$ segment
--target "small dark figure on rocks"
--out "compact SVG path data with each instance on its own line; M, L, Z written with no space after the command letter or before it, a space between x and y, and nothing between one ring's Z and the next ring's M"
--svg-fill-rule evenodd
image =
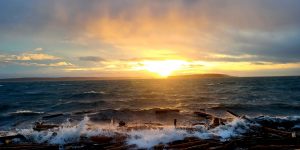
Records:
M174 126L176 129L177 123L177 119L174 119Z

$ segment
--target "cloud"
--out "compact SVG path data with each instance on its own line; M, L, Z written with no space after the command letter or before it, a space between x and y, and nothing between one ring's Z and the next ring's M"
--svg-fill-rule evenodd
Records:
M43 48L36 48L33 50L38 51L43 51Z
M65 66L73 66L73 64L72 63L62 61L62 62L53 63L49 64L46 64L46 66L56 67Z
M80 0L52 1L50 2L29 0L23 3L9 2L1 2L0 9L0 14L10 14L16 18L5 15L0 15L3 21L0 30L16 34L26 31L43 31L47 36L64 34L69 38L61 37L64 44L75 44L87 47L93 41L106 43L117 49L121 49L124 57L130 58L137 57L153 57L162 58L166 52L173 55L164 57L183 57L194 59L198 59L206 55L218 54L219 55L255 55L258 61L289 62L296 62L300 61L299 42L300 33L299 29L300 23L300 2L291 0L284 1L278 0L253 0L249 1L229 0L220 1L216 0L207 1L205 0L190 1L178 0L167 1L135 0L122 0L110 1L104 0L92 1L88 3ZM238 58L232 59L228 57L227 61L238 61ZM40 10L41 6L47 6Z
M268 62L229 62L223 61L217 62L219 61L210 62L199 60L188 61L178 60L173 61L179 61L183 63L178 70L174 70L173 75L188 74L208 73L209 72L213 73L217 72L220 73L224 73L232 75L238 75L243 73L241 72L246 72L250 74L252 72L267 72L267 70L275 70L273 69L282 70L291 70L299 68L300 63L286 63L284 64ZM150 73L145 67L145 63L155 64L159 64L161 60L138 60L134 61L126 60L121 61L119 60L109 60L111 61L106 61L100 66L88 66L84 67L82 66L74 66L69 68L65 68L65 71L70 72L77 73L84 72L97 73L95 72L101 73L105 72L106 73L110 72L111 73L118 73L114 75L119 75L119 74L131 76L137 73Z
M6 43L20 39L20 45L26 45L38 41L37 45L49 45L55 47L47 50L61 55L54 56L43 53L43 49L38 48L33 52L14 55L5 55L3 59L0 55L0 62L15 61L37 63L52 65L59 62L70 62L74 65L71 69L75 70L108 71L116 71L121 70L128 71L143 60L157 61L162 60L184 60L190 63L185 71L206 71L219 72L229 70L252 70L291 68L299 67L300 57L300 1L290 0L253 0L249 1L231 0L174 0L170 1L162 0L113 0L101 0L86 2L82 0L46 1L28 0L24 2L13 1L0 1L0 33L0 40ZM64 60L64 55L77 60ZM65 49L60 51L53 48L60 48ZM92 67L89 62L102 62L94 63Z
M272 65L274 63L266 62L252 62L253 65Z
M300 62L299 42L300 32L297 27L300 25L300 19L298 19L300 12L296 4L300 3L290 1L283 3L279 1L267 1L263 2L259 1L244 2L232 0L222 1L200 1L188 2L178 1L153 3L148 1L139 2L135 1L127 1L123 3L113 2L102 2L108 7L96 15L91 14L91 20L87 20L86 26L87 32L93 35L92 37L108 43L125 51L132 57L154 57L161 58L165 52L174 54L171 58L181 56L187 58L196 59L203 58L204 55L229 55L233 57L229 58L217 58L221 60L233 61L248 60L252 58L238 58L236 57L248 55L254 56L255 61L292 62ZM209 61L214 61L217 57L205 57ZM288 12L283 7L290 8ZM113 13L116 8L119 9ZM170 59L170 56L165 57Z
M21 54L23 55L17 56L13 55L12 58L18 60L56 60L61 58L47 54L39 53L27 53L25 54Z
M88 61L97 62L104 61L106 60L100 57L92 56L82 56L84 57L79 57L79 60L84 61Z
M49 64L45 63L29 62L14 62L14 64L25 66L31 66L46 67L70 67L75 66L71 63L62 61L61 62L51 63L47 63Z
M6 60L9 61L17 60L20 61L33 61L40 60L38 61L43 60L57 60L61 58L52 55L40 53L21 53L23 54L13 55L0 55L0 59Z
M61 61L63 60L59 57L54 56L52 55L40 53L23 53L19 54L13 54L9 55L9 54L4 55L0 55L0 60L1 64L12 64L24 66L30 66L49 67L68 67L75 66L71 63L66 61Z

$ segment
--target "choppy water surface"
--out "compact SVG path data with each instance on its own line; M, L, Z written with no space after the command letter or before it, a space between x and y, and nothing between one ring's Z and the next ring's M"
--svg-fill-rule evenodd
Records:
M29 132L35 122L43 120L48 123L63 124L67 122L75 122L79 124L87 121L99 125L104 125L110 123L112 118L117 121L122 120L128 123L133 123L158 122L170 126L175 118L178 120L178 124L189 125L197 120L193 114L194 111L204 110L221 117L226 116L225 110L230 110L242 115L247 115L253 117L261 116L261 115L273 117L296 118L300 113L300 77L270 77L268 78L214 78L192 79L177 79L129 80L107 81L92 81L22 82L0 82L0 131L18 130L22 129L22 133ZM166 128L164 133L169 133L169 141L178 138L177 131L175 132L171 129ZM143 133L140 132L131 134L155 135L155 132ZM200 136L208 136L207 132L203 132ZM46 117L54 114L59 114L55 117ZM238 121L234 124L244 124ZM179 135L185 135L180 132ZM134 141L138 143L141 141Z

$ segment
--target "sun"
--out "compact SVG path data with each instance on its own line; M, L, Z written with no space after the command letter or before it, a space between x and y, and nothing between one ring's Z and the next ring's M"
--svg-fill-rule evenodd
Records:
M186 62L181 60L164 60L160 61L146 61L142 62L143 66L143 69L157 74L161 77L167 77L171 75L172 73L173 72L180 69Z

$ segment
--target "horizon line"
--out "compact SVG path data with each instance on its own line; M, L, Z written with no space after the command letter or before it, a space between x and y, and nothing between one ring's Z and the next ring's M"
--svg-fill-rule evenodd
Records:
M184 77L188 78L188 76L195 76L199 75L199 78L250 78L269 77L300 77L300 75L271 75L253 76L233 76L225 74L210 73L208 74L194 74L180 75L176 75L165 77L126 77L122 76L118 77L93 77L87 76L77 77L67 76L49 77L26 77L14 77L0 78L0 81L19 80L19 81L26 80L33 80L37 81L42 80L51 80L53 81L61 79L72 79L68 81L75 80L85 79L96 80L118 80L137 79L169 79L179 77ZM210 77L204 75L223 75L221 76L216 77L212 76ZM202 75L203 77L200 76Z

